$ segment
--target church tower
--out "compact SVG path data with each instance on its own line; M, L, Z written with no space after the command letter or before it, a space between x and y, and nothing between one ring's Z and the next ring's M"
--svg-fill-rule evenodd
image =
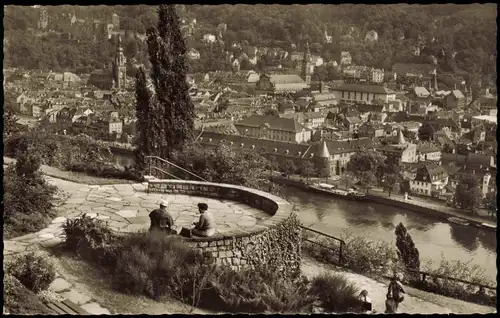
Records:
M118 89L125 89L126 85L126 64L125 66L126 61L121 43L121 35L118 35L117 44L117 49L114 62L114 75L116 87Z
M302 70L301 75L302 77L305 81L308 86L310 86L311 80L311 64L310 66L311 60L309 45L307 41L306 44L303 60L302 63Z

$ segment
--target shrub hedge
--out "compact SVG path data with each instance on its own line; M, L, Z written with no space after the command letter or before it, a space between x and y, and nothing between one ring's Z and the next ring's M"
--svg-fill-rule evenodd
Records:
M317 297L310 293L310 285L307 279L301 278L292 280L277 276L275 272L265 267L250 268L238 271L233 270L225 267L216 268L209 281L209 286L200 305L218 310L222 310L227 312L254 313L270 312L287 313L302 313L311 312L312 306L316 301Z
M40 298L32 291L27 288L15 277L7 273L4 275L4 304L3 313L11 315L46 315L51 314L50 310L45 306Z
M54 265L48 255L38 252L30 252L22 255L18 255L11 261L6 264L5 268L6 272L15 277L25 286L35 293L45 290L49 287L50 284L55 278L56 273Z
M47 183L38 170L39 162L37 157L24 153L15 164L9 165L4 171L4 212L3 210L5 237L9 238L35 232L46 227L56 214L53 208L53 198L57 188Z
M7 137L5 141L4 150L4 155L14 158L18 158L20 153L22 153L29 149L37 154L40 158L43 164L70 171L83 172L98 177L132 180L142 180L142 174L131 167L127 167L123 170L118 168L111 163L111 153L109 147L102 142L93 139L86 135L70 136L57 135L40 127L38 127L26 132L20 132Z
M317 296L326 310L330 312L354 312L358 311L361 305L357 297L360 291L353 284L349 282L342 276L338 274L323 274L316 277L312 280L311 293Z
M79 218L71 219L67 219L62 227L65 238L65 248L75 252L84 259L100 265L109 266L115 266L117 258L117 253L116 249L118 245L119 238L107 225L104 221L92 218L84 214Z
M194 306L199 306L217 311L258 313L269 312L311 312L313 303L319 299L317 288L313 291L309 282L301 277L294 279L281 275L276 275L275 271L265 266L236 271L227 266L218 266L203 264L201 256L181 241L179 236L170 236L157 232L145 232L120 236L113 234L104 222L84 216L79 219L69 220L63 226L66 237L65 246L109 272L115 289L124 293L143 294L156 299L165 296L173 297ZM357 297L353 289L345 288L350 284L338 278L332 281L340 286L338 292L343 291L350 294L343 295L343 301ZM330 299L330 307L333 308L334 299ZM340 310L342 308L339 304L336 308Z

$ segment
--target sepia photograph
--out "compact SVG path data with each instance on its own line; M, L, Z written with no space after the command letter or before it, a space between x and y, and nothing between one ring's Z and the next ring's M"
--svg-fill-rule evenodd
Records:
M213 4L103 5L3 5L3 15L3 311L4 315L111 315L332 314L493 314L497 312L497 3L444 4Z

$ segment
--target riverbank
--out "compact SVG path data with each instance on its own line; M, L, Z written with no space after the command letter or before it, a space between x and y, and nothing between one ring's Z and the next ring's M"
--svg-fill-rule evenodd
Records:
M496 221L489 220L482 217L463 213L463 211L458 210L431 202L426 201L420 198L412 198L412 200L405 200L404 196L399 194L393 194L389 197L388 193L375 188L370 190L370 192L366 197L366 201L370 201L405 209L425 214L449 222L448 217L456 217L467 220L469 224L467 226L478 228L483 230L496 232ZM306 191L312 191L302 179L292 176L288 177L274 176L270 180L278 184L290 186ZM323 179L311 178L308 182L326 182Z

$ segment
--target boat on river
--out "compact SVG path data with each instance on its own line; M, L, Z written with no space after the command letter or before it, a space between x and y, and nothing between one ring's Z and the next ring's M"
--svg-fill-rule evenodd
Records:
M351 189L347 190L338 189L334 186L328 184L321 183L317 184L314 184L308 185L308 188L314 191L314 192L318 192L336 196L339 197L350 200L354 200L358 201L365 200L365 195L356 191Z
M468 226L469 224L469 222L465 219L457 217L447 217L448 221L452 223L464 226Z
M494 225L493 225L486 223L481 223L481 225L483 228L487 228L491 229L496 230L496 226Z

